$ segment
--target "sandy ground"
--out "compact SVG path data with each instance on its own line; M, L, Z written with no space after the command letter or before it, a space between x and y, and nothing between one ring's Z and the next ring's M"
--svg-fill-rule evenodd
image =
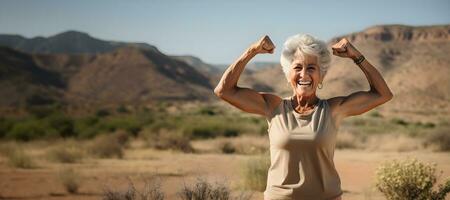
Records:
M130 180L135 184L138 189L142 187L145 180L157 177L161 180L162 187L167 199L178 199L177 193L184 184L188 184L199 177L203 177L211 181L219 181L228 183L233 190L240 190L240 171L243 162L251 156L245 155L210 153L187 154L169 151L160 151L149 149L137 148L126 150L124 159L86 159L77 164L60 164L50 162L43 158L37 159L38 168L32 169L16 169L7 165L5 158L0 157L0 199L86 199L100 199L103 192L106 187L112 188L116 190L125 190ZM335 150L335 164L340 175L344 192L343 199L347 200L372 199L385 199L374 187L374 173L376 168L381 162L393 159L403 159L409 157L413 157L426 162L436 162L438 171L442 170L443 174L437 182L442 182L444 177L450 177L450 153L441 153L421 151L407 152L372 152L360 150ZM77 195L67 194L58 178L58 173L64 168L74 168L81 175L81 186ZM252 199L262 199L262 192L253 191Z

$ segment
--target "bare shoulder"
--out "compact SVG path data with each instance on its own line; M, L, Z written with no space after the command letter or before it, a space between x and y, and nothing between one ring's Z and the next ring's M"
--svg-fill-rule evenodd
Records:
M337 97L333 97L326 100L328 103L329 104L332 116L336 117L335 118L339 116L340 108L341 108L340 106L345 99L345 97L343 96L339 96Z
M268 113L270 113L275 109L278 107L282 100L282 98L274 94L266 93L261 92L261 94L266 102L268 109Z
M337 96L339 97L333 97L326 100L328 103L331 109L334 109L338 107L343 101L345 97L341 96Z

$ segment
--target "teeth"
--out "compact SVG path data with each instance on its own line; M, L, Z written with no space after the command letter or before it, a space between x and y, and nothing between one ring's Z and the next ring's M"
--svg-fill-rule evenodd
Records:
M310 85L311 83L311 81L300 81L298 82L297 83L297 84L302 85Z

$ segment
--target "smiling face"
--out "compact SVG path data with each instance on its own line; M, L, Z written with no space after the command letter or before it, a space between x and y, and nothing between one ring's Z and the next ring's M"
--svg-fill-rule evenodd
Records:
M299 50L297 50L292 61L289 75L289 79L291 87L293 88L294 94L306 97L310 96L315 95L316 89L318 84L322 82L322 79L319 66L318 64L318 60L317 56L303 53Z

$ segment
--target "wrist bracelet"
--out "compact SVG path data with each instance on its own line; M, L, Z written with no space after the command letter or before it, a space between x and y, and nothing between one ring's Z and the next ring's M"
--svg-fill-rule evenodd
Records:
M354 59L353 58L354 63L358 65L362 63L365 59L366 58L362 55L358 57Z

